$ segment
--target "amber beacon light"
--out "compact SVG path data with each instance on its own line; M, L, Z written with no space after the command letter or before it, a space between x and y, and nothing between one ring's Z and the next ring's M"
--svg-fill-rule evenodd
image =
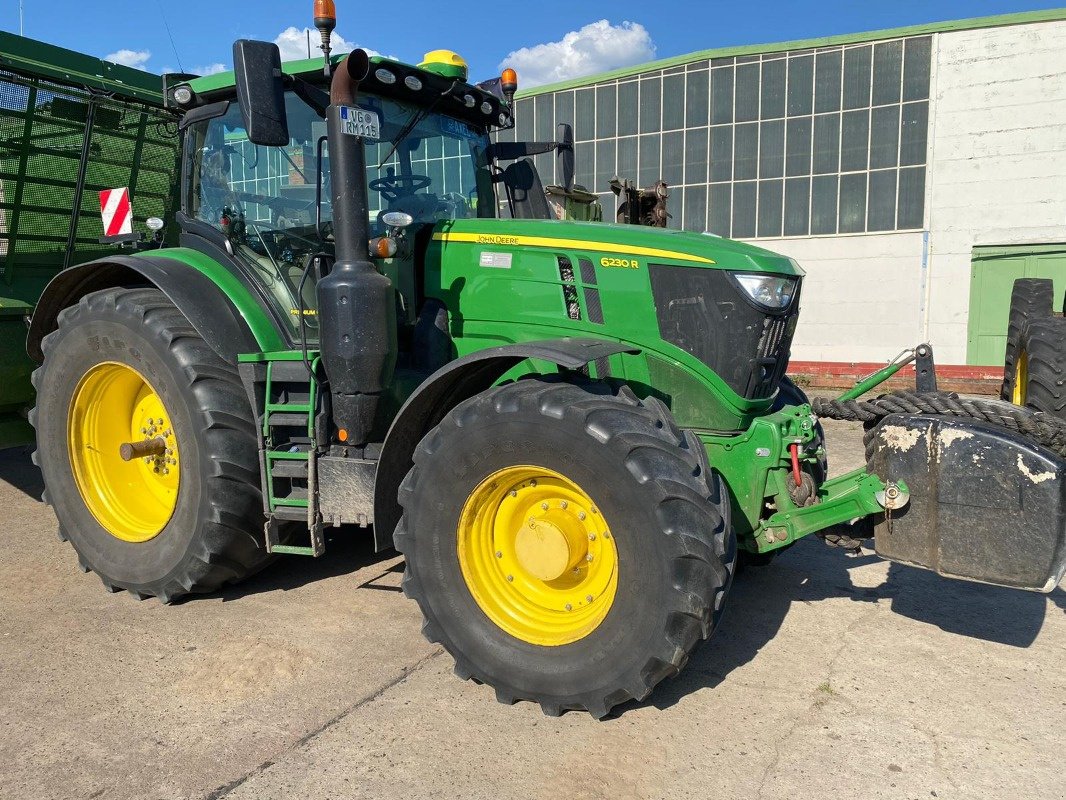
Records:
M505 68L501 74L501 82L500 87L506 99L509 104L513 103L514 96L518 88L518 79L516 71L511 68Z
M336 27L336 10L334 0L314 0L314 24L321 36L321 46L324 56L324 71L327 77L330 73L331 36Z

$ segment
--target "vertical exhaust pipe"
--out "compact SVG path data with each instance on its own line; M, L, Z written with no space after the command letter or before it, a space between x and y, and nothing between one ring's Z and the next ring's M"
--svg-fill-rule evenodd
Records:
M326 116L329 150L336 262L329 274L317 283L321 361L329 382L336 439L347 445L363 445L369 440L381 393L391 380L396 355L395 311L391 281L376 270L369 256L369 217L364 139L345 132L342 109L355 107L359 82L369 73L369 58L364 50L353 50L334 72Z

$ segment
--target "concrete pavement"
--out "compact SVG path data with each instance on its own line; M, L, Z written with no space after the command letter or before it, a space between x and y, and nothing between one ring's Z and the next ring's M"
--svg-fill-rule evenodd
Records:
M679 677L662 685L647 703L624 706L614 719L598 723L582 713L548 719L532 704L498 705L491 689L454 678L449 657L421 638L419 611L399 593L402 559L374 557L367 542L337 533L325 559L288 558L240 587L170 607L105 593L95 576L78 573L72 548L57 541L52 511L39 502L40 479L24 452L0 452L0 553L0 798L562 798L1005 798L1066 796L1066 591L1045 596L953 582L865 555L850 559L815 540L803 541L766 568L749 570L737 580L722 627ZM833 472L859 465L862 452L854 425L829 424Z

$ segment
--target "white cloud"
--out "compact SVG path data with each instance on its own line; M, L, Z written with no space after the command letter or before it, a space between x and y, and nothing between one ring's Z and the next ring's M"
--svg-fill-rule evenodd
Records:
M519 49L510 53L500 64L500 69L510 66L518 72L520 86L526 88L583 77L600 72L638 64L655 59L656 48L646 28L641 24L624 21L619 25L612 25L605 19L585 25L579 30L566 33L561 40Z
M282 62L308 59L308 34L310 34L310 52L312 58L321 56L321 37L318 31L310 28L299 28L291 26L279 34L273 41L280 47ZM347 40L335 31L331 38L332 55L349 52L359 46ZM381 55L378 51L363 47L370 56Z
M215 74L226 71L228 68L224 63L214 63L206 65L193 67L191 71L193 74L197 74L201 76L206 76Z
M104 60L118 64L143 70L146 70L146 64L152 53L148 50L141 50L121 49L105 56Z

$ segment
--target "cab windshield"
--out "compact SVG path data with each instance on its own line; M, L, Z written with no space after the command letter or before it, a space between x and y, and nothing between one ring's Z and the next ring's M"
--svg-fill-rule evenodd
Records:
M186 214L223 232L232 244L235 254L252 269L279 310L297 332L301 307L305 316L316 309L313 275L303 282L303 303L298 298L308 255L333 251L331 192L325 122L300 99L290 94L286 99L290 141L285 147L264 147L249 142L237 103L232 103L224 115L190 125L186 135L186 156L189 169ZM378 115L380 140L365 142L371 231L375 235L385 232L380 215L393 210L409 213L417 224L431 224L441 220L494 215L495 203L484 155L489 142L486 132L443 114L385 98L361 96L359 107ZM321 203L316 193L321 165ZM405 126L411 129L399 140Z

